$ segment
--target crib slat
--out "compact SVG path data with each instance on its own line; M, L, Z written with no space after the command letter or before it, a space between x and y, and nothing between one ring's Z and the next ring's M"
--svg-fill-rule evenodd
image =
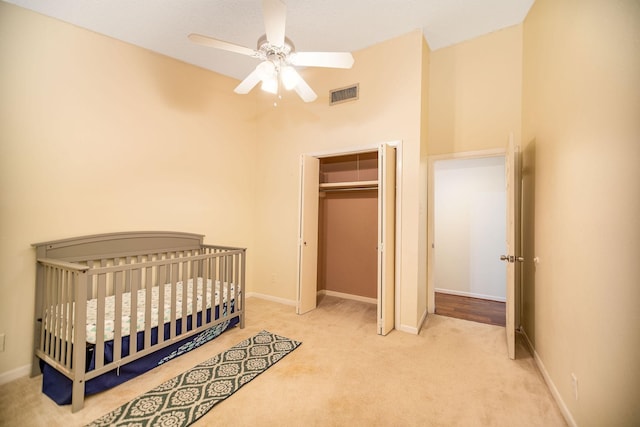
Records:
M228 280L226 281L227 291L227 296L226 300L227 308L227 317L230 317L232 313L231 312L232 288L234 281L234 276L235 272L234 267L234 258L232 254L227 257L227 261L229 265L228 270L229 270L228 275Z
M105 311L106 289L106 274L97 274L97 294L96 325L96 329L95 358L95 365L97 369L104 365L104 344L105 322ZM106 263L102 262L103 266Z
M179 274L179 264L175 263L171 264L171 295L170 318L170 339L175 338L176 334L176 325L177 295L177 285Z
M191 279L193 283L192 288L191 302L192 324L192 329L201 326L202 323L198 324L198 315L197 317L198 309L197 307L198 303L198 298L199 286L201 292L206 284L203 283L201 288L198 279L199 278L197 266L197 261L190 261L191 272ZM204 315L207 313L202 313L202 321L206 320Z
M56 357L56 341L57 315L58 311L57 302L57 294L60 281L61 271L57 267L54 271L55 274L54 281L51 291L51 303L52 305L50 321L51 321L50 326L49 349L48 353L55 361Z
M73 329L72 320L74 303L73 299L74 283L74 274L68 273L68 279L69 279L64 291L64 300L63 302L65 310L64 321L64 329L65 333L62 337L63 349L63 362L66 368L70 369L72 362L72 347Z
M187 314L188 277L188 264L181 260L182 272L182 293L181 310L182 318L180 334L184 333L187 329L187 319L186 312Z
M167 280L167 265L160 265L158 268L158 279L157 283L158 287L158 323L158 342L159 344L165 341L165 337L163 325L164 323L165 301L165 292ZM158 259L160 259L164 256L162 254L158 254Z
M212 260L213 277L214 283L215 288L214 289L218 291L218 299L216 302L214 294L214 300L212 306L213 313L212 314L212 318L215 320L219 319L221 295L220 297L221 288L220 271L219 264L220 258L216 256Z
M214 290L212 289L213 283L210 277L209 260L203 260L201 264L201 272L203 283L202 308L203 316L202 314L203 324L210 324L213 319L213 315L209 321L207 321L206 311L207 313L207 307L213 307L211 300Z
M60 320L60 363L68 367L71 365L71 360L67 360L67 351L69 343L68 337L70 326L69 318L70 316L70 306L71 302L69 299L69 280L71 275L69 271L62 271L63 283L60 290L60 306L62 309L62 316Z
M129 348L129 354L132 355L137 352L137 327L138 293L140 276L139 269L131 269L130 296L131 305L130 310L130 317ZM129 257L126 263L132 263L131 258Z
M225 296L226 294L227 270L227 266L226 257L220 257L220 265L221 263L220 270L221 279L220 290L220 318L223 318L226 310L226 300Z
M151 335L152 325L151 310L153 301L152 294L153 289L152 286L153 267L147 267L145 273L145 318L144 348L149 348L151 345ZM158 333L160 330L158 327Z
M123 290L124 272L114 272L114 330L113 347L113 360L117 365L122 355L122 310Z
M54 298L56 306L55 314L54 329L53 327L55 340L54 347L54 357L56 361L60 361L61 347L61 339L62 327L61 329L62 311L63 307L61 307L60 302L62 293L62 289L64 285L65 274L65 270L59 269L58 281Z

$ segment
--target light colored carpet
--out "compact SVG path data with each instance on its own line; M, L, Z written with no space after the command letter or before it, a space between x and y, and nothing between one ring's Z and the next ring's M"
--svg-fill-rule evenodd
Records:
M263 329L302 341L304 345L208 413L195 425L257 426L566 426L562 416L531 357L522 345L518 346L517 361L508 360L504 328L434 315L430 316L418 336L394 331L384 338L375 334L376 310L374 305L324 296L317 310L302 316L296 315L293 307L253 298L247 299L247 319L245 329L234 328L215 340L157 369L108 391L87 398L84 410L72 415L69 406L59 407L40 392L41 378L23 378L0 387L0 426L82 426L132 399Z

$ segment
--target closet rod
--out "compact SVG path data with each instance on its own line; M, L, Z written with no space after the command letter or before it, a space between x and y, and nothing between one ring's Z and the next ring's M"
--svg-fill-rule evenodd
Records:
M367 186L366 187L362 187L340 188L320 188L319 191L322 192L331 192L352 191L374 190L378 188L377 186Z

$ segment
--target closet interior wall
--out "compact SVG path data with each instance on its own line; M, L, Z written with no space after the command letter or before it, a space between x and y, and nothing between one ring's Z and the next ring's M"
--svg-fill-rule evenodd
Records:
M318 234L318 291L329 291L373 299L377 299L377 257L378 193L377 189L378 169L378 151L372 152L324 158L320 159L320 189ZM323 184L339 184L339 188L333 189L323 188ZM366 187L361 184L367 182Z

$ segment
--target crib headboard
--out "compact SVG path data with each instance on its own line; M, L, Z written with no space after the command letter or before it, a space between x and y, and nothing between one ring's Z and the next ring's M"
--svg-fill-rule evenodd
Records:
M36 249L36 258L49 258L67 261L81 259L91 259L108 258L112 256L130 256L158 251L168 252L195 249L200 248L203 243L204 235L181 232L159 231L137 231L135 232L121 232L84 236L32 244Z

